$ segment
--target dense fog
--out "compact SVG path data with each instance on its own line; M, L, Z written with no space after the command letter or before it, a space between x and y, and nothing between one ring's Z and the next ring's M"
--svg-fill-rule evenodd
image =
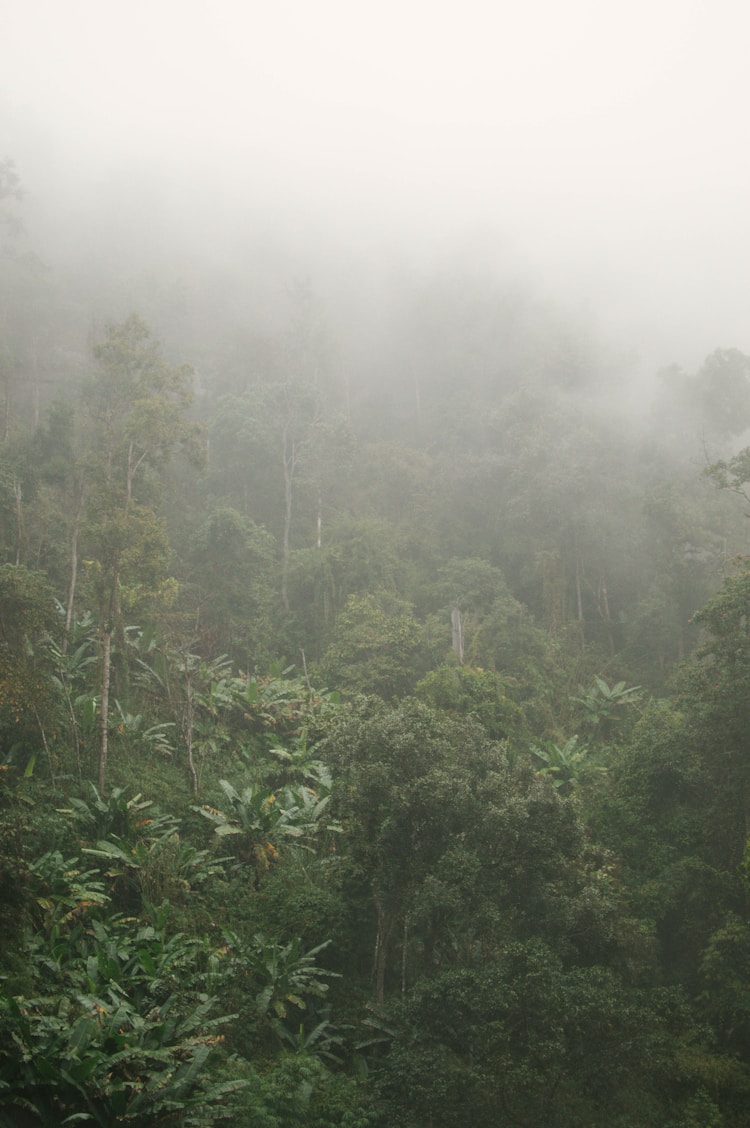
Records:
M549 306L578 333L590 334L629 365L634 382L673 362L693 368L715 347L749 348L744 298L750 266L746 204L750 167L742 139L744 17L737 4L638 3L619 13L588 0L561 7L547 0L513 9L472 0L463 6L391 1L370 10L338 1L261 5L136 2L125 11L80 0L65 5L33 0L7 6L0 49L0 155L14 160L26 192L22 213L32 248L56 279L75 280L81 313L107 320L136 307L170 337L177 326L161 323L180 293L189 321L221 316L225 322L270 324L285 317L283 292L296 279L309 279L349 363L363 364L384 320L423 284L470 286Z

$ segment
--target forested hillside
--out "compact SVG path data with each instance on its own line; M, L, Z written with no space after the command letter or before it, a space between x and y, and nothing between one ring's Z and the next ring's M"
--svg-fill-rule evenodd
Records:
M447 262L394 285L357 325L327 310L312 280L290 278L272 317L246 303L259 283L92 276L84 262L54 268L36 250L13 161L0 163L0 967L0 1125L214 1124L323 1128L739 1128L750 1123L750 563L745 490L750 488L750 358L725 341L695 369L642 374L588 330L509 280Z

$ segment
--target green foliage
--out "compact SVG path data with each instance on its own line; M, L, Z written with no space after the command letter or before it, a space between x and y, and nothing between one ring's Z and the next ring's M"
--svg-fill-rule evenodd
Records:
M456 610L460 613L465 657L467 662L477 668L499 669L511 675L528 672L529 659L538 658L544 653L544 640L534 628L527 610L511 593L501 570L482 559L456 558L441 567L431 593L433 601L442 606L432 618L431 631L436 636L440 622L444 638L449 641L451 616Z
M58 702L58 730L61 738L58 742L57 749L62 745L69 754L60 758L70 761L69 752L73 749L76 775L81 783L82 777L82 753L94 746L96 735L98 698L92 682L97 661L96 650L97 643L91 614L87 613L72 623L66 637L61 643L50 637L45 641L50 663L54 670L51 680ZM62 619L64 609L58 604L58 613Z
M542 745L533 745L530 750L533 757L542 763L541 773L550 777L554 787L566 793L572 791L587 774L603 774L607 770L604 764L592 763L589 749L585 746L579 746L579 739L577 735L570 738L563 744L557 744L549 740Z
M0 643L18 658L44 634L55 632L58 626L54 605L54 594L45 576L41 573L10 565L3 565L0 569Z
M0 1012L0 1124L245 1122L262 1128L487 1124L671 1128L745 1125L750 1087L747 900L750 809L750 569L745 558L713 597L720 568L746 539L742 515L719 490L745 494L750 462L726 444L748 422L748 359L734 349L715 352L695 376L670 373L650 436L587 396L602 368L580 341L498 291L426 286L378 370L397 398L357 385L355 364L344 383L302 285L292 332L273 338L223 322L202 359L200 415L211 429L210 465L201 466L201 433L191 417L192 370L169 362L137 315L105 331L80 400L72 398L75 319L44 320L38 268L18 255L2 274L0 517L4 566L0 568L0 880L4 991ZM719 451L705 482L694 471L701 432ZM15 196L15 172L0 164L0 195ZM86 781L99 750L100 787Z
M128 797L126 788L114 787L106 794L101 794L93 783L88 783L88 789L91 797L88 801L75 796L70 797L69 813L89 834L97 838L105 838L111 836L127 841L136 840L140 827L151 823L151 816L145 813L153 806L152 801L143 799L140 794Z
M105 876L113 881L118 899L127 904L131 902L133 894L137 894L137 903L147 906L157 904L166 899L175 902L183 899L191 892L217 875L223 875L222 863L210 858L208 851L197 849L191 842L182 840L178 831L178 822L167 815L152 821L146 832L132 844L125 844L115 839L97 841L96 847L87 849L86 853L103 860L106 865Z
M698 650L697 660L685 669L678 685L691 741L697 749L710 789L703 801L712 821L710 860L722 869L735 871L741 863L746 841L747 820L750 815L750 768L745 751L747 727L750 719L750 567L746 557L735 560L735 572L726 579L721 589L695 617L696 622L709 632L709 637Z
M525 1123L571 1127L582 1124L663 1124L664 1106L647 1094L669 1068L669 1021L675 1005L668 995L625 990L612 973L600 968L568 969L543 942L512 942L481 966L447 970L434 978L420 981L405 1001L389 1007L386 1050L374 1064L376 1086L388 1110L389 1123L396 1125L433 1124L442 1128L457 1128L465 1122L467 1108L479 1124L515 1125ZM627 1115L634 1106L639 1110L632 1122Z
M704 472L715 484L719 489L726 490L739 495L747 501L748 497L746 488L750 480L750 447L746 447L728 459L720 459L708 465Z
M406 574L402 547L390 524L380 517L337 513L321 532L321 546L296 549L291 555L288 580L289 600L293 615L292 627L295 639L301 638L309 658L319 662L329 642L337 616L345 609L348 599L354 595L365 595L383 591L396 594L404 589Z
M445 607L456 606L463 612L484 615L488 613L497 599L509 599L510 595L505 579L500 569L481 558L453 558L441 567L435 588L437 597Z
M194 809L214 824L215 833L221 837L236 836L235 853L242 862L251 862L259 873L264 873L279 856L279 851L283 843L293 840L297 846L311 850L315 841L323 832L330 833L341 829L336 823L329 820L326 815L331 796L321 782L317 791L303 785L283 787L278 793L253 784L239 792L228 780L221 780L220 784L228 806L226 813L206 805Z
M270 754L277 763L277 768L270 771L269 775L275 777L268 782L295 783L302 783L313 789L320 787L327 791L332 787L332 778L328 768L319 757L321 742L310 744L305 731L298 737L293 737L286 748L279 746L270 749Z
M391 699L407 692L413 683L415 659L421 642L420 626L408 604L385 593L350 596L344 609L337 618L321 667L324 678L333 686L349 694L361 692L372 693Z
M151 810L153 804L137 795L127 798L125 789L115 788L103 798L91 784L92 800L88 802L75 797L71 797L69 811L87 832L94 845L83 849L88 857L99 858L114 902L136 912L167 900L176 903L185 900L189 894L224 872L222 860L212 858L207 850L198 848L181 834L181 821L173 815L161 815Z
M190 551L189 574L191 582L198 589L193 597L197 604L197 630L204 654L227 654L245 670L253 670L273 657L272 623L275 600L276 561L274 539L261 527L231 508L223 507L213 512L197 531Z
M316 956L327 947L328 941L304 953L298 938L283 945L258 934L249 941L244 941L236 933L224 930L225 947L220 972L242 982L243 994L251 996L258 1016L269 1023L278 1036L288 1040L295 1027L283 1028L278 1021L306 1011L310 999L324 999L329 989L328 979L336 974L317 966Z
M153 610L162 595L169 595L168 576L169 548L165 525L151 508L132 504L122 511L112 507L106 500L97 514L91 514L85 531L87 545L90 555L86 562L87 581L100 609L108 610L115 587L119 606L129 613Z
M408 701L393 709L370 702L359 702L332 732L329 752L339 781L335 810L347 832L348 856L343 863L350 895L362 901L361 916L371 921L376 958L376 1000L424 974L485 958L509 940L537 935L570 959L595 959L629 944L602 858L587 857L583 831L573 807L562 800L547 780L521 763L510 765L501 748L490 743L477 724L450 722L418 702Z
M281 1054L260 1071L253 1071L248 1080L248 1087L240 1095L243 1120L238 1121L262 1128L286 1128L293 1125L303 1128L380 1128L385 1123L372 1107L372 1102L363 1095L355 1080L340 1073L331 1073L319 1058L303 1053L286 1052Z
M299 739L304 742L309 735L319 733L335 714L340 699L337 693L311 687L308 681L292 674L292 666L285 669L279 665L271 667L268 674L239 681L236 685L237 703L244 710L243 714L253 727L266 734L265 743Z
M611 686L601 677L595 675L593 687L585 695L572 698L581 708L581 723L583 727L608 736L624 718L625 709L629 706L637 706L641 692L641 686L627 687L625 681L620 681Z
M514 697L518 692L518 686L514 679L493 671L468 666L446 665L428 673L415 687L415 696L436 708L456 716L462 715L476 718L482 724L490 738L494 740L508 739L513 742L527 732L527 721L522 707L515 703Z
M750 1037L750 930L747 921L732 913L709 938L701 957L700 971L702 1010L711 1025L717 1043L733 1056L743 1056Z
M37 755L46 740L46 729L54 724L54 690L47 638L58 630L53 593L44 575L21 567L5 565L0 568L0 756L5 763L15 762L32 775Z
M214 776L226 769L228 761L243 763L257 781L279 787L284 783L326 781L325 770L313 750L315 738L338 706L337 694L314 690L307 681L293 675L290 667L275 666L266 674L233 676L231 663L226 656L208 661L188 649L180 650L144 637L137 645L139 654L134 679L150 699L151 710L174 717L177 751L186 753L194 795L198 794L205 768ZM165 726L153 726L148 732L157 736L164 731Z
M216 1000L203 992L199 945L182 936L166 934L166 912L157 913L152 922L134 928L131 920L110 913L104 916L100 884L75 871L58 855L48 855L38 868L56 895L48 905L43 926L26 940L26 953L35 986L31 996L0 995L0 1020L4 1033L0 1055L0 1116L22 1115L24 1124L48 1124L87 1120L105 1126L113 1123L156 1124L178 1119L185 1123L207 1124L232 1115L227 1101L237 1082L211 1084L205 1068L228 1018L215 1018ZM69 891L60 898L60 885Z
M91 387L89 400L98 432L96 438L121 465L127 477L144 465L156 466L163 463L177 445L192 443L197 430L182 417L192 398L192 369L188 366L172 366L162 358L160 347L145 322L134 313L123 322L108 328L104 341L95 346L94 354L99 366L98 380Z

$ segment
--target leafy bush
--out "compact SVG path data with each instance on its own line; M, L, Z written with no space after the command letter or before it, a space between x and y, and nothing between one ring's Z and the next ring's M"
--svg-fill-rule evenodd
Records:
M168 936L166 907L150 923L135 925L131 919L98 911L107 904L98 884L72 868L57 854L43 860L48 881L67 892L59 901L51 901L42 928L26 937L26 954L35 985L31 996L0 994L0 1124L46 1125L88 1121L108 1127L116 1122L148 1127L169 1121L202 1126L232 1116L231 1097L242 1083L231 1080L210 1084L205 1066L218 1045L228 1016L215 1017L217 999L203 991L204 957L202 945L179 934Z

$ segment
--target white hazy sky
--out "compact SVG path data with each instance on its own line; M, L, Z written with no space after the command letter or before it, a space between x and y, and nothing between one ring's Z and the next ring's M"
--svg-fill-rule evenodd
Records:
M749 69L750 7L744 0L631 0L629 4L592 0L431 0L348 0L180 0L5 0L0 26L0 94L23 122L34 116L55 137L71 166L96 177L129 162L166 179L221 184L221 207L275 210L276 223L297 212L341 230L385 231L408 242L488 232L513 248L526 267L627 332L650 334L680 360L679 339L698 349L733 345L750 351L750 220ZM0 156L25 152L24 138L0 136Z

